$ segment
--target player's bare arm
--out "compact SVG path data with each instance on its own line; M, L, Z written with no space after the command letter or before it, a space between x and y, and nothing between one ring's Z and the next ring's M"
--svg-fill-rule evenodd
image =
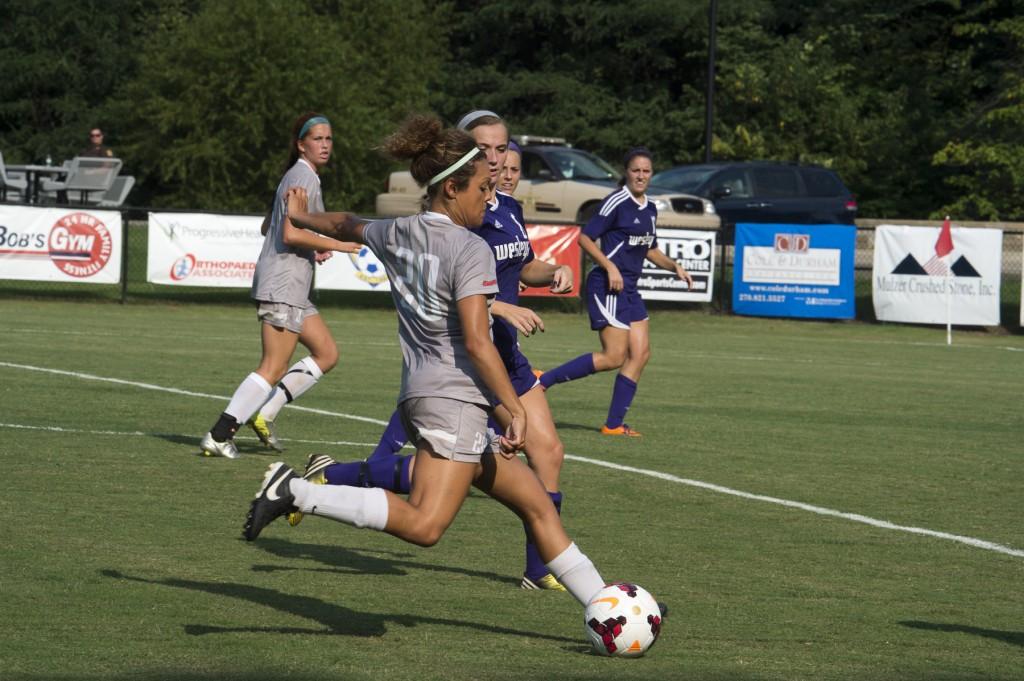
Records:
M528 286L550 286L552 293L569 293L573 287L573 271L568 265L556 265L535 259L523 267L520 276L520 281Z
M647 259L659 267L668 271L675 272L678 278L686 281L689 288L692 288L693 282L691 275L679 264L659 249L653 248L647 252Z
M289 220L296 226L345 242L365 243L363 236L363 229L367 222L351 213L337 212L319 213L311 214L307 212L306 193L301 188L295 187L289 190L287 194Z
M485 296L478 294L464 297L457 302L459 317L465 340L465 346L476 371L487 386L495 395L498 401L512 415L512 420L500 441L503 452L513 453L521 449L525 443L527 419L525 410L518 397L498 352L491 339L489 320Z

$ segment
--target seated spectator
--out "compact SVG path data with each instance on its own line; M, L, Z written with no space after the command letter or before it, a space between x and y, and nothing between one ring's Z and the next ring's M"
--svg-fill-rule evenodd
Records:
M108 147L103 144L104 136L102 130L98 127L94 127L90 130L89 137L89 146L79 153L80 156L93 157L103 157L110 158L114 157L113 151Z

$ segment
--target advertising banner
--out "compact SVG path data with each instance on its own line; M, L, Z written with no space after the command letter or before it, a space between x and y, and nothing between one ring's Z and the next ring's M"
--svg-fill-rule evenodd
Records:
M251 288L257 260L262 247L261 217L189 213L150 213L148 226L147 282L170 285Z
M659 249L683 266L693 279L693 287L689 290L685 281L679 279L674 273L664 270L645 259L641 275L638 280L638 290L643 298L649 300L665 300L685 302L708 302L712 300L713 289L716 237L717 233L712 231L696 231L657 227L657 241Z
M876 318L885 321L931 324L945 324L947 320L947 289L949 293L949 316L952 324L971 325L998 325L1000 321L1000 302L1002 231L993 229L951 228L952 251L942 259L937 257L936 244L940 228L887 225L879 225L875 231L873 274L873 302Z
M581 228L577 226L533 224L526 224L526 230L535 254L535 258L552 264L567 265L573 269L573 291L567 294L552 294L548 287L528 287L521 292L521 296L540 296L579 297L581 288L582 272L581 250L577 241Z
M367 246L363 246L358 253L346 253L334 252L333 257L322 263L316 268L314 287L318 289L331 290L381 291L386 292L390 291L390 284L383 265Z
M0 279L113 284L120 282L123 231L121 213L114 211L27 207L0 205Z
M738 223L736 227L736 250L732 299L733 310L738 314L763 316L848 319L855 317L854 276L856 227L851 225L807 225Z

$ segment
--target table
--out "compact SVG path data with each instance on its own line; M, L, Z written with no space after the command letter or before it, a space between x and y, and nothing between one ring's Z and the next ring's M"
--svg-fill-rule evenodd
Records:
M39 203L40 183L41 177L46 176L58 176L65 175L69 170L63 166L58 166L36 165L31 164L27 165L6 165L9 170L24 172L28 185L24 198L25 203Z

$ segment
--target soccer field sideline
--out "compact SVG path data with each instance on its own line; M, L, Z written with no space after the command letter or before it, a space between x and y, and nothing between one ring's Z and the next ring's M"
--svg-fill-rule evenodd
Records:
M1024 558L1024 551L986 540L919 527L901 525L859 514L846 512L795 501L738 490L703 481L685 478L666 473L565 453L565 459L632 473L748 500L769 503L818 515L846 520L884 529L951 541L1011 556ZM65 370L0 361L0 367L19 370L41 372L84 380L104 382L191 397L227 401L229 397L177 388ZM0 428L21 429L34 429L82 434L151 436L155 433L115 431L89 431L23 424L0 423ZM292 404L288 408L315 414L373 423L383 426L388 423L384 420L342 412L338 412ZM289 438L290 441L317 444L336 444L358 446L374 446L375 443L362 443L338 441L312 441ZM1021 349L1001 346L1000 350L1017 351Z

